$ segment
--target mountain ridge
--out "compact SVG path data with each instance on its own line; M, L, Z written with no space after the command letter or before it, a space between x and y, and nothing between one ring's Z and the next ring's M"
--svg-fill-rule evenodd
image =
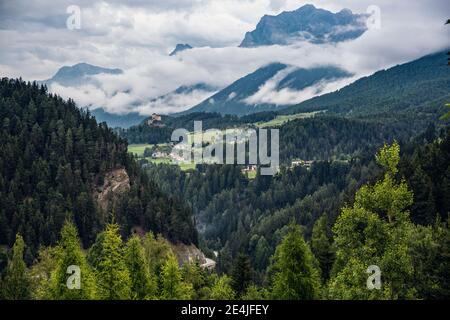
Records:
M355 39L362 35L368 29L364 21L365 14L354 14L350 9L343 9L336 13L315 7L314 5L309 4L292 11L284 11L276 16L266 15L262 17L253 31L247 32L239 47L255 47L267 45L286 45L298 40L308 41L314 43L337 42Z

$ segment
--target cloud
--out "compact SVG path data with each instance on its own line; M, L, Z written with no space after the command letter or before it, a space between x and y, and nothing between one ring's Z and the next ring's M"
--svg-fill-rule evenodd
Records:
M101 86L87 85L76 88L67 88L56 85L50 89L66 97L73 97L79 105L102 106L117 113L124 113L132 110L146 113L150 110L161 112L181 111L199 99L205 99L201 93L177 97L152 103L151 100L174 90L179 86L200 83L208 83L218 87L224 87L262 66L272 62L279 62L305 68L317 66L322 64L338 66L358 76L368 75L380 69L406 62L449 46L450 27L443 25L447 18L448 6L447 0L413 2L408 0L377 0L381 15L381 29L370 30L356 40L332 45L317 45L305 43L298 43L287 46L275 46L256 48L237 48L247 31L252 31L263 14L277 14L284 10L293 10L307 3L335 12L348 7L354 12L364 13L374 1L368 0L313 1L281 0L178 0L155 1L133 0L122 3L118 1L63 0L57 2L46 0L37 2L21 0L0 0L0 75L11 77L22 77L27 80L44 79L50 78L61 66L84 62L111 68L121 68L125 72L120 75L100 75L94 78ZM325 88L311 88L303 92L282 91L278 94L268 90L267 97L261 94L259 99L281 103L292 103L310 96L316 89L329 90ZM80 30L65 29L66 7L73 4L80 6L82 14L82 26ZM189 43L196 48L181 53L174 57L167 57L176 43ZM337 81L333 87L345 84Z
M258 104L290 105L294 105L312 98L318 95L320 95L335 91L357 80L357 77L352 77L343 79L327 81L322 80L313 85L301 90L295 90L288 88L284 88L280 90L276 90L277 81L270 80L260 88L257 93L245 99L244 102L251 105Z
M151 101L145 104L140 105L136 109L140 114L145 115L149 115L154 112L167 114L172 113L180 112L188 109L203 101L216 92L212 92L200 90L195 90L189 93L179 94L169 94Z

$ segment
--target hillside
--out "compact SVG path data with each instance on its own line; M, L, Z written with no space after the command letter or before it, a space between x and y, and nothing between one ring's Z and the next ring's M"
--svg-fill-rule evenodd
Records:
M55 95L48 94L45 87L10 79L3 78L0 83L0 176L0 245L12 246L16 233L21 233L27 245L26 259L30 262L40 245L52 245L57 241L61 227L68 217L73 217L84 246L92 244L98 232L112 219L120 223L123 235L129 235L132 228L136 227L162 234L172 241L196 242L196 232L191 219L190 210L171 196L164 196L141 170L127 151L127 142L119 137L103 123L99 125L91 115L77 108L73 101L66 101Z
M196 106L178 114L181 115L196 112L214 112L241 116L266 111L275 111L287 106L280 105L274 101L266 101L266 94L258 94L266 84L273 87L273 91L279 92L285 90L300 91L304 89L311 88L321 82L329 82L352 76L348 72L332 66L317 67L309 69L299 68L280 63L271 63L237 80L227 87L208 98Z
M100 67L86 63L79 63L72 66L64 66L59 69L52 78L41 82L49 85L53 83L57 83L64 86L74 86L86 84L87 81L90 81L89 77L101 74L121 74L124 72L122 70L117 68L113 69Z
M381 70L370 76L362 78L347 86L337 91L317 97L311 99L281 111L282 114L288 114L312 111L325 110L329 114L354 117L388 113L414 113L433 118L437 118L444 110L444 104L450 100L450 71L446 63L447 59L446 52L439 52L408 63L396 66L386 70Z

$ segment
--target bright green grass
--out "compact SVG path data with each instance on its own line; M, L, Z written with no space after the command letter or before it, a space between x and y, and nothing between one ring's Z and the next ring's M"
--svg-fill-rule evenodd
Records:
M154 145L148 144L130 144L128 147L128 152L137 155L138 157L142 157L146 148L150 148Z
M195 164L191 162L192 163L180 163L178 164L181 170L184 171L191 170L195 169Z
M154 164L172 164L172 160L169 158L159 158L155 159L151 158L146 158L148 161Z
M255 171L250 171L246 173L248 179L251 180L255 179L257 174L257 172Z
M171 161L173 160L169 158L161 158L155 159L148 157L145 159L148 160L150 163L158 165L158 164L171 165L178 165L182 171L185 171L195 169L195 164L193 163L181 163L177 164Z
M302 113L290 115L280 115L270 121L257 123L256 125L261 128L268 127L275 127L280 126L287 122L288 121L298 119L300 119L309 118L320 112L310 112L308 113Z

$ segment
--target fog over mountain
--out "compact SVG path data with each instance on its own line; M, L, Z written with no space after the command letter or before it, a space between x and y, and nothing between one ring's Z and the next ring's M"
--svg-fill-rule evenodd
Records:
M267 65L279 63L303 69L331 66L345 71L357 78L369 75L378 70L416 59L426 54L443 50L448 42L449 30L445 27L447 2L443 0L435 0L432 5L422 2L380 0L376 5L380 9L381 28L367 29L362 18L373 4L370 0L353 1L251 1L192 0L155 2L130 1L123 5L113 1L104 2L83 0L75 1L82 13L80 30L68 30L66 8L74 3L64 0L55 5L52 1L42 0L38 5L21 0L0 3L0 43L3 49L0 53L0 71L3 76L20 77L26 80L50 80L60 68L84 62L112 70L121 69L122 73L107 71L88 75L74 82L60 78L51 85L50 90L66 98L72 97L80 107L103 108L105 112L121 115L135 112L141 114L182 112L206 100L215 92L197 90L195 94L175 94L176 88L204 83L215 88L223 88ZM294 104L312 95L315 91L304 93L292 88L280 95L280 90L270 90L272 82L263 87L268 93L254 96L252 101ZM174 44L189 44L193 49L177 51L174 56L169 55L174 49ZM344 77L342 82L334 82L333 90L349 83ZM174 91L169 103L159 98L166 95Z

